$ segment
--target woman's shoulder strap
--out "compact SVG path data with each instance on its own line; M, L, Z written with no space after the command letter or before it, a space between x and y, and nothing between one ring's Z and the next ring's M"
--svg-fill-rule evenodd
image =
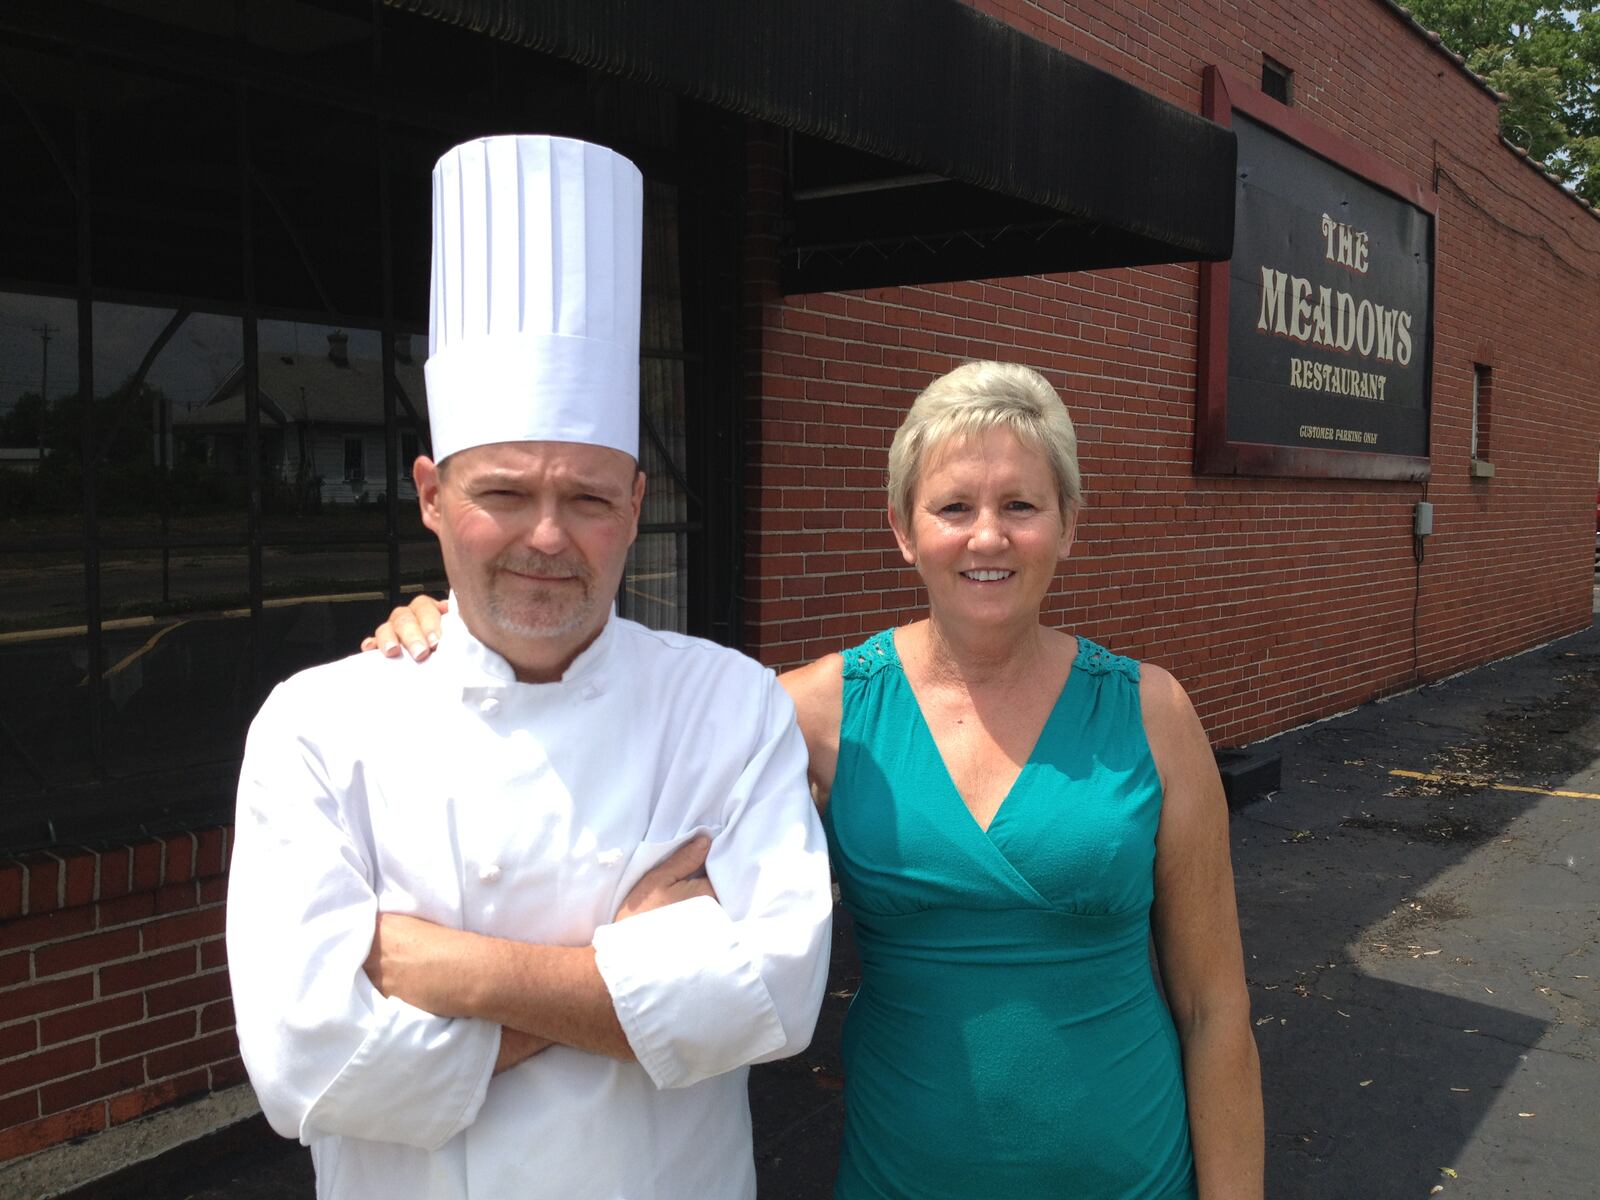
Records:
M1140 665L1138 661L1112 652L1080 634L1078 640L1079 645L1074 667L1094 676L1119 676L1134 684L1138 684L1140 676Z
M889 666L898 664L898 658L894 645L892 628L874 634L861 644L843 651L843 671L845 681L867 679Z

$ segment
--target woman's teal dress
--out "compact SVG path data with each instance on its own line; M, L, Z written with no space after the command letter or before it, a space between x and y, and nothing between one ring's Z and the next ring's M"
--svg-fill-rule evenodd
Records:
M1075 664L1026 765L986 832L977 825L954 788L886 630L845 655L841 749L824 823L843 902L854 919L863 976L843 1030L847 1125L836 1195L841 1200L889 1197L919 1200L1059 1197L1074 1200L1175 1200L1196 1195L1179 1049L1173 1023L1153 980L1147 948L1161 788L1141 720L1137 664L1079 638Z

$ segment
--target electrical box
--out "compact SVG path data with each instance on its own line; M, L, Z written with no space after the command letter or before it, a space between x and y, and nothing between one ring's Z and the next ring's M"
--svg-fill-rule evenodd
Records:
M1414 519L1414 536L1420 538L1429 537L1433 532L1433 505L1426 501L1418 501L1415 506Z

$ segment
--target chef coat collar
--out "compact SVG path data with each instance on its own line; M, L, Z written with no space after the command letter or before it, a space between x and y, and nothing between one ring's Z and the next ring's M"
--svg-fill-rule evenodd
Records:
M449 671L462 691L519 687L513 666L502 656L473 635L459 614L457 598L452 590L450 597L450 609L441 618L440 642L435 654L437 665ZM616 616L613 609L595 640L578 655L560 679L551 683L519 685L531 687L562 687L582 684L591 687L598 683L603 664L616 637Z

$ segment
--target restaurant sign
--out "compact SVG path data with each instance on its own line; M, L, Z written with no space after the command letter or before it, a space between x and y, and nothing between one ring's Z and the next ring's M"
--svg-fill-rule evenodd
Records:
M1208 74L1208 115L1231 124L1238 141L1234 254L1230 261L1203 267L1201 369L1195 467L1204 473L1420 480L1428 475L1434 200L1369 151L1338 139L1299 114L1213 71Z

